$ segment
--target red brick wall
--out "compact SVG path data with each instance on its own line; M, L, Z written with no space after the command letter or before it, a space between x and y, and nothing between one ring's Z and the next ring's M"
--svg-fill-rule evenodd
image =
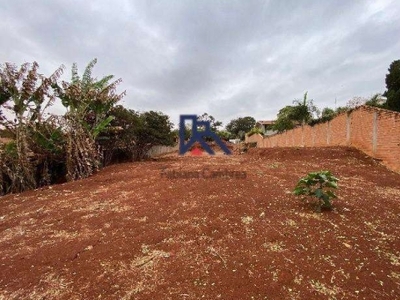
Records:
M389 167L395 170L400 171L400 113L395 114L383 110L377 112L378 117L377 128L377 142L375 154L375 157L382 159Z
M372 143L373 121L373 113L361 107L361 108L352 112L351 117L351 131L350 135L351 145L359 149L363 150L367 154L372 156Z
M366 106L362 106L349 113L342 113L331 121L313 126L307 126L296 128L287 132L262 139L261 136L253 137L257 142L257 147L289 147L348 146L352 146L361 150L367 154L378 159L382 159L383 163L393 170L400 172L400 113Z
M342 114L334 118L330 123L330 144L335 145L339 145L346 146L348 145L346 139L347 119L347 114Z

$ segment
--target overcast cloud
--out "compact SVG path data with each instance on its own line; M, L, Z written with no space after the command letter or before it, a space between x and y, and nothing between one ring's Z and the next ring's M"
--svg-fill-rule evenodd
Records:
M0 0L0 63L11 62L18 64L37 61L43 74L50 75L61 63L66 66L66 79L68 79L72 63L76 61L81 72L92 58L99 59L93 73L98 77L111 74L124 80L119 89L128 91L122 104L136 110L158 110L170 115L173 122L177 123L179 114L207 112L226 124L232 118L249 115L258 119L274 119L279 109L303 95L306 90L319 108L330 106L343 105L354 96L368 97L385 89L384 79L390 63L400 57L400 1L327 1L261 1L253 0L231 1L148 0L88 1L54 0L44 1Z

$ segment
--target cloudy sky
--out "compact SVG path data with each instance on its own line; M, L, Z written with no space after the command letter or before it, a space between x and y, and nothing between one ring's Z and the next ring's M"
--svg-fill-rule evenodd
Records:
M367 97L385 90L384 78L390 63L400 57L400 1L362 1L332 0L316 1L280 0L272 1L245 0L239 1L193 0L146 0L90 1L52 0L44 1L0 0L0 63L11 62L18 64L37 61L43 74L50 75L61 63L66 66L65 79L69 79L71 66L75 61L82 72L91 58L99 59L93 74L98 77L111 74L124 80L119 89L128 92L122 104L136 110L158 110L170 115L175 124L180 114L207 112L225 123L233 118L250 115L258 119L274 119L279 109L298 98L306 91L319 107L340 105L345 105L348 100L355 96Z

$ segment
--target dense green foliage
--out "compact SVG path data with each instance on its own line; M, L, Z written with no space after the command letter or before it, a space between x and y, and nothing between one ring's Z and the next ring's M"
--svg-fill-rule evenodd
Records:
M130 160L143 158L153 145L172 145L174 141L168 116L154 111L139 113L126 109L116 104L125 96L125 92L117 94L117 87L122 79L113 80L112 75L97 79L92 76L92 71L97 61L94 59L87 65L81 78L75 63L72 68L72 76L70 81L58 81L64 69L63 65L48 78L38 72L39 65L35 62L23 64L20 68L9 63L0 66L0 136L9 138L8 142L0 143L0 194L18 192L61 181L79 179L89 176L105 164L121 158ZM58 100L66 109L65 115L47 114L47 109Z
M383 95L387 97L386 108L396 111L400 111L400 60L396 60L391 63L391 64L388 70L390 72L386 75L386 79L385 79L387 91Z
M243 140L244 138L244 134L242 134L248 132L256 125L256 121L253 117L247 116L245 117L241 117L231 120L226 126L226 130L232 134L232 138L239 138Z
M217 135L223 140L228 141L230 139L234 138L234 137L230 132L222 130L221 130L217 132Z
M145 157L147 151L152 147L156 145L161 145L172 146L174 143L174 136L171 131L173 125L170 121L168 116L160 112L150 111L149 112L145 112L139 115L139 126L137 126L135 132L136 132L135 147L134 159L140 159Z
M293 106L285 106L285 107L279 110L276 121L273 127L273 129L279 132L284 132L282 131L293 129L295 126L295 120L294 122L296 112Z
M67 109L67 113L63 116L63 124L65 129L67 180L74 180L87 177L100 167L102 163L102 154L98 146L96 139L106 128L114 118L107 115L111 108L124 97L125 92L119 94L115 91L122 79L111 82L113 75L106 76L99 80L92 77L92 70L98 60L94 59L87 65L81 79L78 73L77 65L73 63L71 82L63 81L60 86L58 83L53 84L54 89L63 106Z
M219 127L223 126L222 125L222 122L217 120L211 115L210 115L207 113L203 113L202 115L197 117L197 121L201 121L210 122L210 127L211 131L216 132L218 131Z
M328 107L327 107L323 109L321 114L321 118L323 122L329 121L333 119L336 115L336 112L332 109Z
M302 100L297 99L293 101L294 105L286 106L280 110L278 114L277 119L274 125L274 130L281 132L292 129L297 125L304 125L309 123L313 118L313 114L317 112L317 107L313 104L313 100L307 100L307 91L304 95Z
M200 122L209 122L210 124L210 130L213 132L218 134L219 130L219 129L222 125L222 122L217 120L211 115L210 115L207 113L203 113L202 115L197 117L197 121ZM207 135L204 135L203 138L206 141L213 141L213 139ZM205 130L204 126L198 126L197 130L200 132L202 132ZM189 133L189 138L191 135L191 128L188 133Z
M260 128L256 127L253 127L248 133L247 131L247 136L249 136L249 137L255 134L261 134L262 136L263 132Z
M317 124L323 123L327 122L331 120L340 113L339 110L334 110L328 107L326 107L322 110L321 115L319 118L312 119L312 120L308 122L308 125L313 126ZM347 111L349 109L345 108L344 109L343 111Z

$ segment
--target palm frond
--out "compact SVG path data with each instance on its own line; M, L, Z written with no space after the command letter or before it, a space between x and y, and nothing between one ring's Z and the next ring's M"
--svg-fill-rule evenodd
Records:
M71 72L72 74L72 83L75 83L80 81L80 76L79 78L77 63L73 63Z
M90 62L89 63L85 69L82 79L82 85L85 86L86 86L92 83L92 70L96 63L97 63L97 59L95 58Z

